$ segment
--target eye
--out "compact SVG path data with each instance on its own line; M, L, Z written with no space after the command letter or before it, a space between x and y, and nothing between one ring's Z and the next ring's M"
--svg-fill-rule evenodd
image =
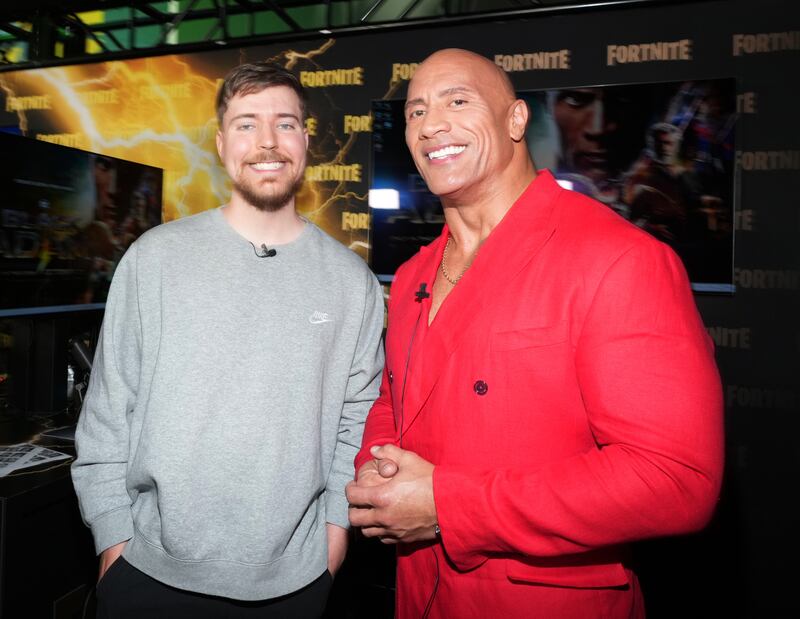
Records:
M424 110L422 109L415 109L410 111L409 115L409 119L411 120L421 118L424 114Z
M277 128L284 131L292 131L296 129L296 127L294 123L290 122L282 122L277 125Z
M560 96L559 99L569 106L575 108L580 108L585 107L591 104L595 101L596 97L594 93L577 91L567 91Z
M245 123L241 123L236 125L236 130L239 131L247 131L251 130L255 127L254 123L246 122Z
M451 103L452 106L457 107L462 107L468 103L468 101L464 99L454 99Z

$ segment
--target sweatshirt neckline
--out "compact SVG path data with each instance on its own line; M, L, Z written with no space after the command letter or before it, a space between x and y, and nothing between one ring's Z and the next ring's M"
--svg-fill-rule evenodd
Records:
M225 217L223 211L226 205L222 205L213 210L213 218L217 227L222 229L229 241L240 249L255 253L257 249L249 240L244 237L232 227ZM300 251L305 244L312 236L315 225L303 216L299 216L305 224L299 235L293 240L287 243L267 246L270 250L274 249L279 250L277 256L290 256Z

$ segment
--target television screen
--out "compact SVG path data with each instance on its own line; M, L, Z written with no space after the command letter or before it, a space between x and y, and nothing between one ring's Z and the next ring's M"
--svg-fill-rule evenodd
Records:
M736 91L734 78L663 83L581 87L522 92L516 94L528 104L531 114L526 138L536 168L550 170L562 186L592 197L675 249L686 266L694 290L704 292L733 292L734 137ZM397 267L439 234L443 220L439 200L428 192L405 147L403 101L373 101L372 172L370 198L372 221L371 266L381 280L390 281Z
M127 248L143 231L161 222L163 172L158 168L0 132L0 316L7 316L103 308L115 266Z

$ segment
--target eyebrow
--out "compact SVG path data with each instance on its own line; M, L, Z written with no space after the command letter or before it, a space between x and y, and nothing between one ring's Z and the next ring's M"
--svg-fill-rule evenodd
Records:
M462 93L467 94L473 94L476 92L472 89L464 86L457 86L455 87L448 88L437 93L437 98L445 97L454 94L458 94ZM424 98L418 97L413 99L407 100L404 107L407 108L415 105L424 104Z
M241 119L254 119L258 117L258 114L254 113L241 113L231 118L229 122L232 122ZM288 112L283 112L275 114L279 118L290 118L295 120L300 124L300 119L298 115Z

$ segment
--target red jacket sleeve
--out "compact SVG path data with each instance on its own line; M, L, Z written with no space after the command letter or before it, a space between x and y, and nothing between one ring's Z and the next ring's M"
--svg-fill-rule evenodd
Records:
M574 342L575 369L595 449L530 470L500 469L475 473L456 466L437 466L434 473L434 493L444 546L451 560L462 570L477 566L494 553L547 557L577 553L637 539L688 532L702 527L712 515L720 487L723 463L722 394L711 342L699 318L682 264L665 245L643 242L619 257L605 273L590 298L584 320Z
M395 443L395 421L393 409L392 392L389 376L388 363L383 370L379 396L370 409L365 425L361 448L354 461L356 480L361 466L372 458L369 451L372 446ZM397 282L406 265L401 265L396 276L392 291L394 291ZM387 309L387 315L391 321L393 304L390 296Z
M395 430L391 391L388 376L388 370L384 368L379 396L373 405L368 415L365 426L361 449L355 459L355 465L356 477L363 464L372 458L369 451L372 446L395 443Z

